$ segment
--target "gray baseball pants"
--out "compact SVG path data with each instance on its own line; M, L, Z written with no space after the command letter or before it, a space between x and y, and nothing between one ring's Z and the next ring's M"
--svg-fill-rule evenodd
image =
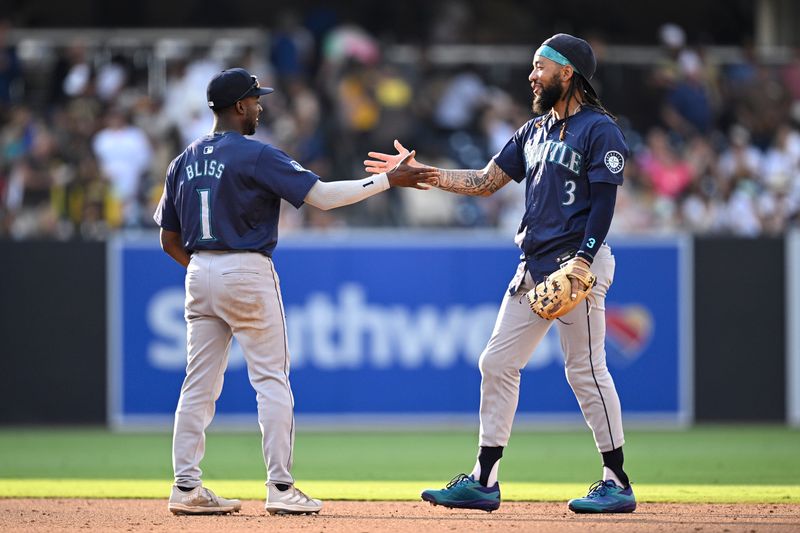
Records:
M175 416L173 447L173 463L176 485L191 487L200 485L202 472L199 466L205 452L205 431L215 414L215 403L221 394L232 336L241 345L247 365L249 380L256 392L258 419L262 434L263 453L269 481L292 484L291 468L294 437L293 398L289 381L289 357L285 320L278 276L271 259L260 253L194 252L188 267L185 280L188 364Z
M593 292L593 302L586 300L559 320L550 321L540 318L531 311L524 294L534 286L529 274L520 269L517 274L525 278L514 295L507 294L502 303L492 335L478 363L482 374L479 446L506 446L509 440L519 395L520 373L551 326L557 325L565 361L566 377L577 399L584 417L593 434L598 451L606 452L622 446L624 442L620 402L611 376L606 365L605 340L605 297L614 277L615 261L608 245L602 244L590 269L598 278Z

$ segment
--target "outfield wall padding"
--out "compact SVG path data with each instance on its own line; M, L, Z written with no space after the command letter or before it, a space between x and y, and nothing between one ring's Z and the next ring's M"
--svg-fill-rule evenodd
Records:
M106 243L92 242L22 242L0 241L0 372L4 383L0 390L0 424L104 424L107 419ZM694 272L693 352L694 418L700 422L733 421L785 421L790 414L786 409L800 402L788 398L787 371L788 338L793 339L784 308L787 285L784 238L745 239L721 237L694 238L693 266Z
M97 424L106 422L106 321L105 244L97 242L18 242L0 241L0 374L2 381L0 388L0 424Z
M694 254L695 309L694 313L695 365L695 421L735 421L782 422L786 420L786 338L784 300L786 293L784 238L765 238L701 237L695 239Z

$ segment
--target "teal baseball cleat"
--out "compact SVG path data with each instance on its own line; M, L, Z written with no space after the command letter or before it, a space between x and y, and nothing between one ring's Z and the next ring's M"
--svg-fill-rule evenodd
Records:
M573 499L568 502L569 509L576 513L628 513L633 512L636 508L636 499L630 486L624 489L620 487L612 480L601 480L592 484L586 497Z
M500 494L499 481L491 487L485 487L473 478L462 473L451 480L443 490L427 489L421 493L421 498L435 506L440 505L450 508L475 509L490 512L500 508Z

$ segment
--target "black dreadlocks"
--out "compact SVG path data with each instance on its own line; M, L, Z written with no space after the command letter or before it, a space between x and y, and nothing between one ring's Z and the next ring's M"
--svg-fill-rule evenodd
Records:
M587 83L582 76L574 72L566 93L566 115L560 131L559 140L563 142L566 132L566 128L569 116L569 106L571 101L575 96L577 90L583 99L583 105L593 108L599 112L608 116L616 121L616 117L609 112L604 106L598 97L586 88Z
M560 129L559 140L563 141L565 137L567 124L569 116L569 108L571 100L575 98L576 93L581 94L583 101L581 105L593 108L597 111L608 116L616 121L616 117L606 109L598 97L586 89L587 83L582 76L575 71L566 92L566 106L567 113ZM537 122L536 127L541 127L547 117ZM548 116L554 112L551 108Z

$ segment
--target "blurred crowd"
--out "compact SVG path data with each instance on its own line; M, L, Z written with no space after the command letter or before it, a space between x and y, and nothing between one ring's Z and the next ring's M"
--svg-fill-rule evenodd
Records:
M626 186L621 188L614 226L628 232L641 228L663 231L686 230L698 233L724 233L744 236L777 235L800 222L800 49L786 61L769 63L758 58L751 44L743 42L740 60L722 65L710 61L702 46L687 47L684 33L679 26L668 24L661 27L661 42L664 52L663 60L649 72L647 82L656 98L657 121L644 130L631 124L627 136L634 154L625 170Z
M308 21L288 11L264 36L264 42L231 48L224 55L200 46L173 53L164 60L164 87L154 90L152 64L133 55L94 48L79 38L56 50L57 57L48 63L28 64L8 38L9 24L0 22L0 238L104 239L120 228L150 228L168 164L189 142L210 130L213 116L206 106L205 85L212 75L226 67L242 66L259 76L261 83L277 90L261 100L265 110L256 137L279 147L326 180L361 178L368 150L391 151L394 138L417 150L420 161L450 168L482 168L530 116L529 63L510 66L501 74L484 64L435 64L422 53L418 61L393 62L386 52L390 46L358 25L335 20ZM708 55L706 46L689 42L680 26L663 25L657 43L642 43L661 47L660 60L647 67L608 60L607 42L601 35L589 36L600 60L596 85L609 110L617 116L631 149L611 231L628 233L685 231L742 235L780 234L799 221L800 205L800 52L779 62L763 58L745 41L737 60L722 62ZM522 215L524 186L511 183L489 198L471 198L438 191L392 190L355 206L326 212L309 207L282 210L282 230L341 227L490 227L514 230ZM447 26L433 27L427 45L459 41L456 11Z

